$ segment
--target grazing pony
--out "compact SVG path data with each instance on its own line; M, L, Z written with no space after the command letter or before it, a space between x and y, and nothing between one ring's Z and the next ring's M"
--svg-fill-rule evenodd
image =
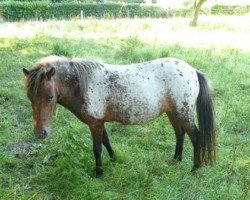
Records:
M142 63L126 65L116 65L78 59L68 59L64 57L53 56L49 56L36 63L32 69L28 70L24 68L23 71L26 77L27 95L32 104L34 119L34 133L41 138L46 137L50 132L50 125L53 111L57 103L62 105L73 113L83 122L89 126L93 140L93 151L96 163L95 172L97 177L103 174L102 159L101 160L102 144L106 147L110 157L114 160L114 152L110 144L109 138L104 125L105 122L116 121L125 124L137 124L149 121L157 117L163 113L166 113L173 127L176 137L176 144L174 160L178 161L182 161L182 154L185 131L190 138L194 149L194 158L192 171L197 170L202 164L204 160L212 164L215 162L215 138L213 105L209 86L204 74L196 70L184 61L174 58L162 58ZM194 121L194 111L196 107L199 127L197 128Z

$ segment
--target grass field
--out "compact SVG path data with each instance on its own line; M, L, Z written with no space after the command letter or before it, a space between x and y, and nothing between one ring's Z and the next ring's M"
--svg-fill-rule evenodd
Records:
M91 19L85 20L34 22L0 23L0 199L103 199L164 199L219 199L250 199L249 191L250 179L250 147L249 143L250 123L250 64L249 17L201 17L197 28L189 28L187 19L169 19L99 20ZM98 59L110 63L134 63L169 56L183 59L205 73L209 78L213 88L216 116L216 125L218 145L217 164L213 167L206 166L194 175L190 172L192 165L192 146L187 136L184 145L183 162L174 165L169 162L172 158L175 146L175 135L165 115L147 124L132 126L124 126L117 123L107 123L108 128L117 159L115 164L110 162L107 152L103 150L103 159L105 170L104 176L100 179L93 178L94 157L92 153L92 143L90 133L87 127L80 122L68 111L59 105L54 114L52 136L44 140L35 139L32 133L33 126L31 106L26 96L22 71L23 67L30 67L37 59L52 54Z

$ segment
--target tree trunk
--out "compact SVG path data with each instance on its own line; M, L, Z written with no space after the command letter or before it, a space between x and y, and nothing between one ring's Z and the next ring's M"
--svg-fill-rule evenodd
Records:
M207 0L195 0L194 3L193 13L193 17L190 23L190 26L194 26L193 27L197 26L197 21L199 13L201 9L202 4Z

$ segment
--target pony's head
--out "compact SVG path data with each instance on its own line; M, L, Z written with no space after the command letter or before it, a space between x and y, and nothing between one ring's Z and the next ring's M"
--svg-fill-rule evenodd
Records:
M56 105L58 96L56 87L54 77L56 71L54 67L49 65L43 64L39 64L30 70L23 68L23 72L26 77L27 96L31 102L32 107L33 111L34 125L34 134L40 138L44 138L50 134L50 125L53 111Z

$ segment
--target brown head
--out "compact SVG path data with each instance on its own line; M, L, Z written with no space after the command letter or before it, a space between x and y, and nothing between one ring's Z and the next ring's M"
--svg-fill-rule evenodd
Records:
M54 67L41 64L38 64L37 66L30 70L23 68L23 72L26 77L27 96L31 102L32 107L33 111L34 125L34 134L40 138L44 138L50 134L50 125L53 111L56 105L58 96L56 85L54 79L55 71L56 71Z

